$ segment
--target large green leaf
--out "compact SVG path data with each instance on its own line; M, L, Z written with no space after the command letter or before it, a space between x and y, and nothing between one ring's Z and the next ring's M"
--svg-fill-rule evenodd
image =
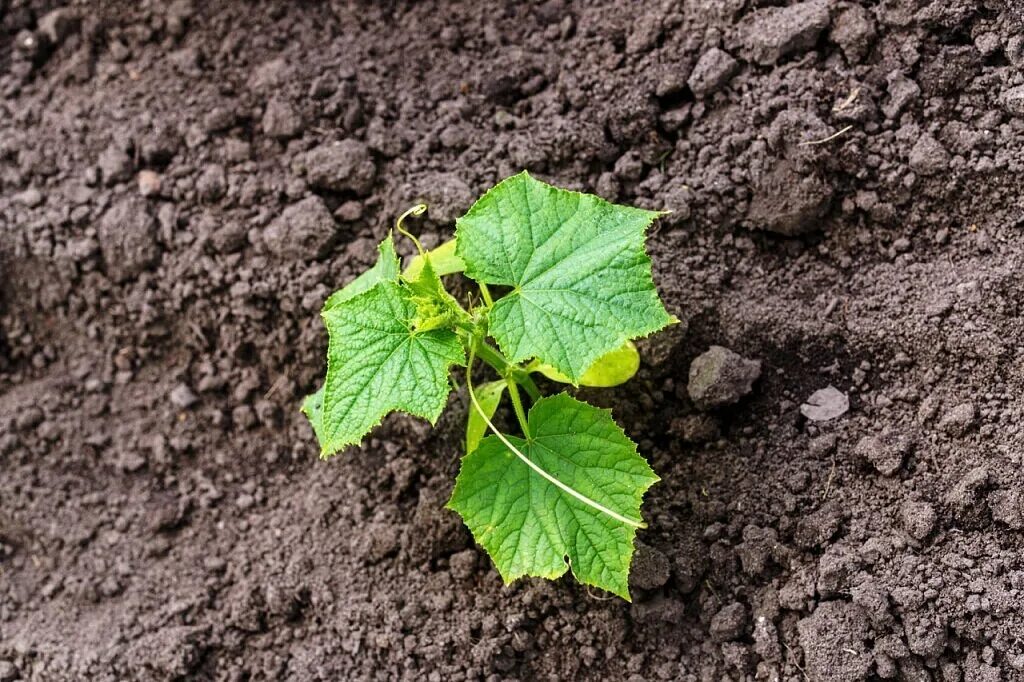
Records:
M535 358L557 369L576 384L596 359L619 347L627 340L655 332L673 321L660 300L651 276L651 262L644 250L644 232L659 213L612 204L596 196L558 189L535 179L524 171L499 183L474 204L457 223L456 254L466 263L466 275L482 283L512 287L511 291L495 303L490 315L490 331L513 363Z
M487 436L475 450L464 457L452 497L447 506L460 514L478 542L488 552L506 583L526 575L555 579L570 569L577 580L629 599L628 576L636 528L642 526L640 510L644 493L658 478L608 412L561 394L539 400L528 414L529 438Z
M325 303L323 309L328 310L343 302L348 300L372 288L383 281L397 281L400 265L394 246L392 235L390 234L378 246L379 257L375 265L357 277L347 285L331 294Z
M321 455L326 457L351 444L355 444L389 412L399 410L435 422L446 403L450 390L448 370L451 365L464 363L464 351L456 335L448 330L417 331L413 329L416 307L403 287L391 281L382 281L365 291L324 310L322 314L329 332L328 367L320 411L315 410L315 393L308 401L307 415L320 415L320 423L312 422L321 444Z

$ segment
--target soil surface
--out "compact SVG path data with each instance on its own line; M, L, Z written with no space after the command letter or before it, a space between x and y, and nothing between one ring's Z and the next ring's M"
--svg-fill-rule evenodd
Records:
M1024 10L1013 0L806 0L793 4L756 0L246 3L0 0L0 680L751 680L992 682L1024 679L1024 65ZM457 393L438 427L393 416L360 447L323 463L298 405L323 374L326 336L317 312L326 295L369 265L394 216L420 199L432 208L416 226L430 245L451 237L453 220L495 181L524 168L546 180L640 206L672 209L650 236L656 278L668 306L684 323L642 344L641 373L623 388L582 393L612 410L663 479L649 494L632 577L632 604L562 581L522 580L507 589L453 512L443 510L457 471L465 397ZM694 402L686 389L691 362L714 345L761 363L751 394L732 404ZM829 385L843 415L804 404Z

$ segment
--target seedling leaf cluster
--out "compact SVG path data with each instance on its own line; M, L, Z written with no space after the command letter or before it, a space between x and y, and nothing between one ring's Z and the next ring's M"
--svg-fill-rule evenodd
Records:
M448 507L459 514L507 583L527 575L554 579L571 570L577 580L629 599L628 578L636 530L645 526L641 514L643 495L659 479L608 411L594 407L564 392L544 397L533 378L535 374L570 385L613 386L628 380L637 370L640 358L630 340L651 334L674 322L659 298L644 247L645 233L659 213L610 203L596 196L555 188L522 172L495 185L457 221L455 239L427 253L403 222L426 209L421 204L400 217L395 228L414 242L419 254L402 271L391 234L380 244L377 264L327 299L322 314L329 336L325 385L302 404L326 458L358 442L390 412L402 411L436 423L456 382L452 368L462 368L470 404L465 435L466 451ZM463 303L448 293L443 278L460 272L477 284L477 292ZM518 421L519 434L503 433L492 420L506 397ZM478 364L488 367L497 377L474 387Z

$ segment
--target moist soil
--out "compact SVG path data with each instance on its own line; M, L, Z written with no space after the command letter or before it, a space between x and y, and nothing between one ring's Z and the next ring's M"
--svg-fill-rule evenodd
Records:
M1011 0L723 1L196 3L77 2L64 8L46 0L0 0L0 680L754 680L987 682L1024 679L1024 238L1024 11ZM326 336L317 312L326 295L369 265L394 216L419 200L432 208L415 226L429 246L450 238L454 219L494 182L524 168L546 180L635 205L673 211L652 230L649 245L659 289L681 324L643 343L639 376L620 388L580 393L612 411L663 479L648 495L628 603L572 582L526 579L506 587L454 514L443 509L457 470L466 399L457 392L437 427L394 415L361 446L323 463L298 405L323 374ZM701 411L686 392L690 362L716 344L762 364L760 379L740 402ZM829 385L849 398L849 411L824 422L807 418L800 405Z

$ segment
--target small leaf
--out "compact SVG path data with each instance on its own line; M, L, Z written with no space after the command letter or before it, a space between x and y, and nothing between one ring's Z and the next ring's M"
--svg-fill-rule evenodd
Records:
M457 254L466 264L466 275L479 282L512 287L511 291L495 303L490 313L490 331L512 363L535 358L557 369L575 384L596 360L631 339L653 333L674 321L662 304L652 279L650 259L644 251L644 233L659 213L610 203L596 196L558 189L535 179L524 171L498 184L477 201L457 223Z
M488 436L463 460L453 494L447 506L460 514L478 542L488 553L507 584L525 575L555 579L570 569L578 580L629 599L628 578L643 495L658 478L608 412L561 394L536 401L528 417L531 438Z
M347 285L336 291L328 298L323 307L325 311L364 292L385 281L397 281L400 264L394 246L392 237L390 233L378 246L379 257L374 266L357 277Z
M625 344L601 357L585 371L579 382L581 386L600 387L612 387L624 383L634 376L639 369L640 357L635 345L628 340ZM534 369L540 372L550 379L564 383L572 383L568 377L549 365L540 362Z
M448 292L433 267L433 258L426 253L416 279L411 279L402 275L408 286L410 299L416 307L416 314L413 321L413 328L419 331L428 331L448 327L469 319L459 304Z
M471 405L467 418L465 450L467 454L471 453L476 449L487 430L486 420L492 419L500 403L507 384L503 379L483 384L475 389L476 396L484 413L484 417Z
M369 289L324 311L323 315L329 334L327 378L324 385L319 437L324 458L349 445L355 444L389 412L399 410L436 422L447 401L450 390L448 367L466 362L462 345L454 333L447 330L416 331L411 327L417 309L403 288L394 282L383 281ZM317 412L312 405L308 414Z
M464 262L455 254L456 248L456 240L451 240L432 250L428 254L436 273L441 276L462 272L465 268ZM403 273L404 278L411 280L417 278L423 267L424 259L423 255L417 255L410 262Z

